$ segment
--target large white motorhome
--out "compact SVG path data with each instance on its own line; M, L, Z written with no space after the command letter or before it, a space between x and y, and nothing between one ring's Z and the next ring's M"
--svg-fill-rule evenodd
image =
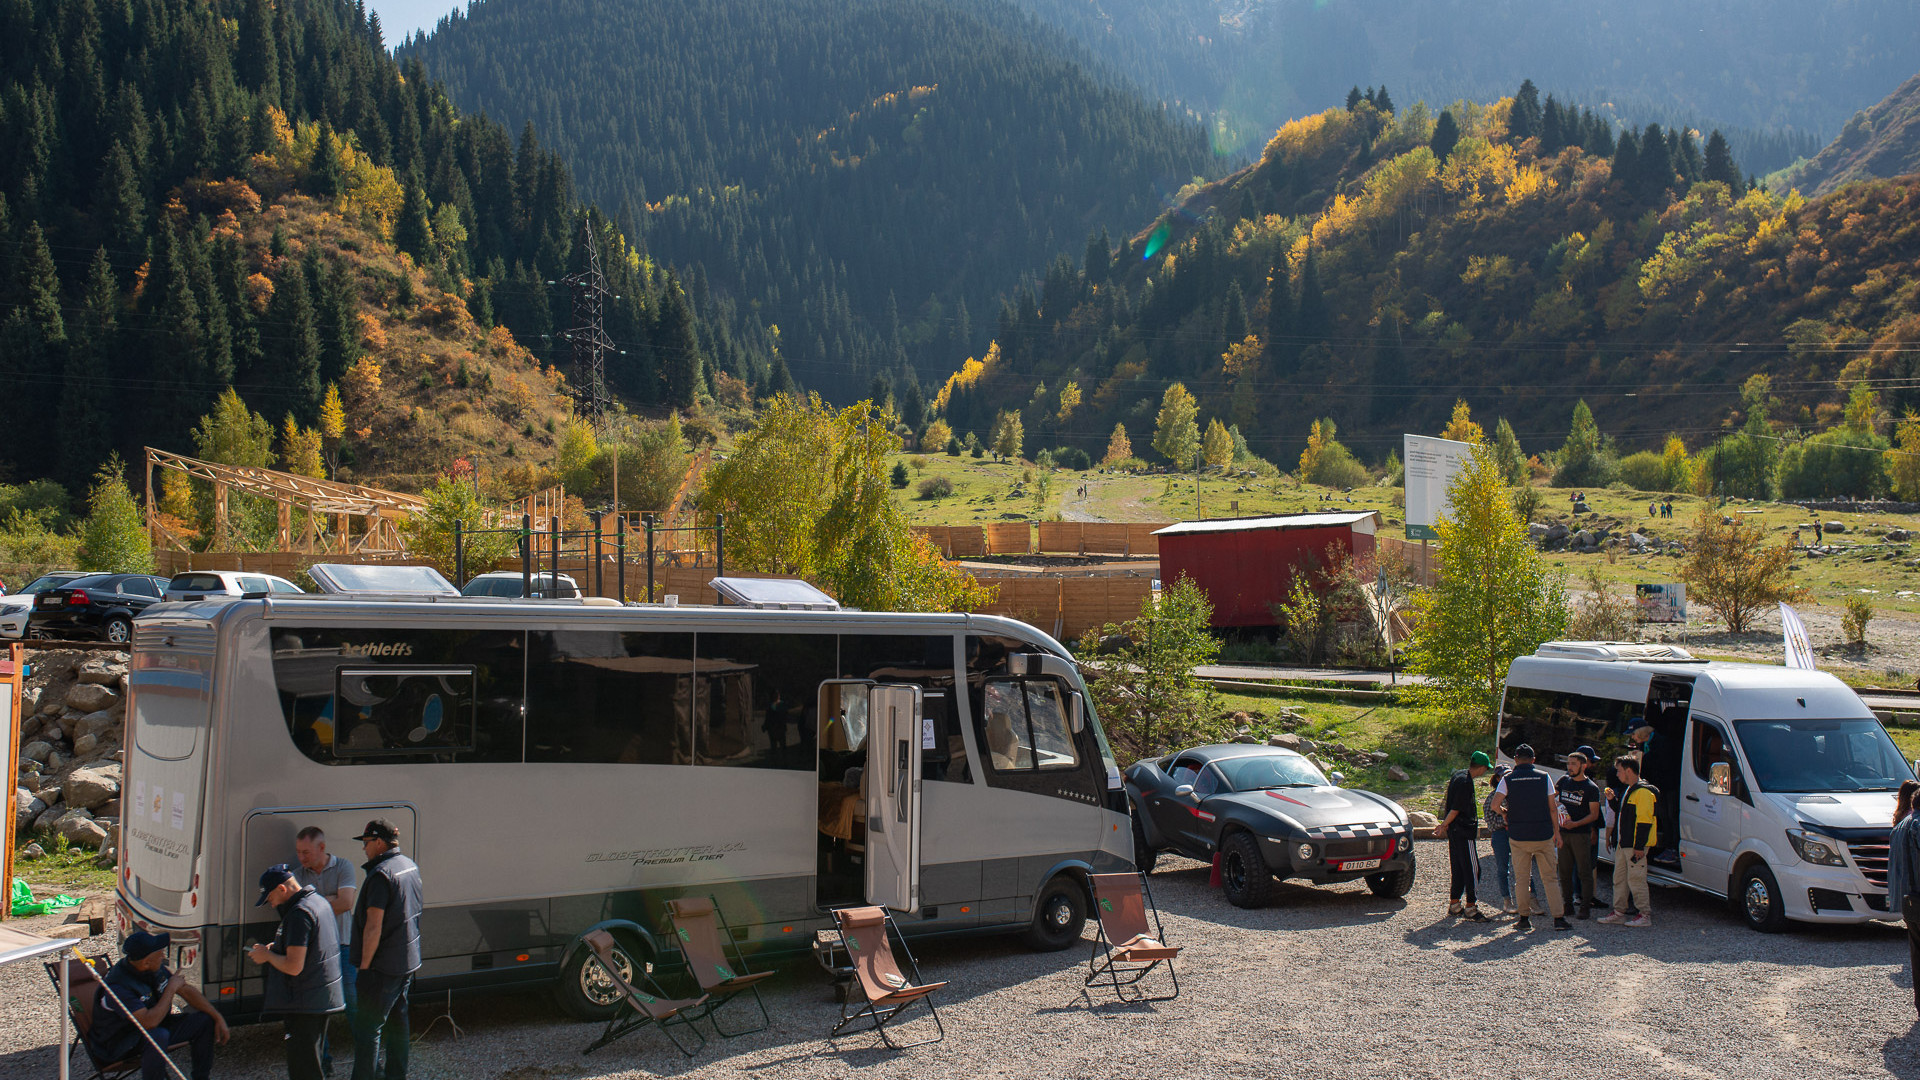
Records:
M1699 661L1674 646L1553 641L1511 663L1500 713L1498 747L1503 759L1521 742L1532 744L1542 766L1560 774L1568 753L1585 743L1599 752L1599 780L1636 728L1650 724L1655 734L1643 749L1644 778L1659 789L1658 845L1650 862L1649 880L1726 897L1754 929L1781 930L1788 921L1851 923L1900 917L1889 909L1886 892L1889 837L1896 789L1915 774L1857 693L1827 673L1758 664ZM1601 858L1613 858L1603 841Z
M671 955L661 924L667 899L712 895L747 950L806 950L834 906L873 902L899 911L907 934L1016 929L1043 949L1077 941L1086 909L1085 875L1131 866L1130 824L1112 755L1067 650L1031 625L998 617L448 597L271 597L158 606L137 622L131 666L120 925L171 932L177 966L233 1017L258 1015L263 985L243 948L269 935L271 910L253 907L259 871L292 858L296 830L320 826L337 854L361 862L353 837L371 817L395 821L426 882L422 992L553 981L561 1004L582 1017L610 1010L616 993L585 959L582 935L606 927L619 937L623 963Z

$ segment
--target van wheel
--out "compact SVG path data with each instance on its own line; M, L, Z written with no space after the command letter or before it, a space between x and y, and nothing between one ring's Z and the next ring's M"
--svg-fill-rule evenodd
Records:
M1274 880L1254 837L1246 832L1236 831L1227 838L1221 849L1221 869L1223 890L1230 903L1242 908L1259 908L1267 905L1272 898Z
M1143 874L1151 874L1155 866L1159 852L1149 844L1139 819L1135 816L1131 826L1134 856L1137 869Z
M1401 870L1385 873L1370 875L1364 879L1373 894L1380 897L1397 899L1406 896L1415 882L1416 869L1412 865Z
M622 998L621 992L594 957L590 949L582 945L575 949L563 965L561 974L553 989L556 1003L569 1017L584 1021L603 1021L611 1018ZM624 938L617 938L612 954L622 978L632 985L635 980L636 955L641 957L642 971L652 967L644 962L644 954Z
M1751 928L1762 933L1777 933L1787 928L1787 921L1784 910L1784 899L1774 875L1764 863L1755 862L1742 874L1735 902Z
M1087 914L1086 892L1083 886L1069 875L1062 874L1050 879L1041 892L1032 923L1025 936L1026 943L1035 951L1061 951L1080 941Z

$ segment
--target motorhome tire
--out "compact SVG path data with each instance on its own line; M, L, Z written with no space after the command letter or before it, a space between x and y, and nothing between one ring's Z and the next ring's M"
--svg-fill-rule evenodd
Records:
M1035 951L1061 951L1080 941L1087 914L1086 888L1069 874L1059 874L1050 879L1041 891L1031 925L1026 935L1026 943Z
M1751 928L1762 933L1777 933L1786 929L1787 923L1784 908L1784 898L1774 875L1763 862L1754 862L1742 873L1734 901Z
M1155 866L1159 852L1149 844L1139 819L1135 817L1131 825L1136 866L1142 874L1151 874Z
M1405 896L1411 889L1415 881L1415 867L1409 865L1403 869L1387 873L1370 875L1365 879L1369 888L1374 895L1387 898L1400 898Z
M1259 908L1267 905L1272 899L1274 879L1252 834L1237 830L1228 836L1221 849L1221 879L1224 893L1231 904L1242 908Z
M612 1016L620 1001L620 993L593 957L590 949L582 945L575 948L563 966L560 977L554 985L555 1000L564 1013L577 1020L588 1021L604 1021ZM645 966L645 952L624 936L616 934L616 944L613 950L615 962L622 967L622 976L633 983L635 963Z

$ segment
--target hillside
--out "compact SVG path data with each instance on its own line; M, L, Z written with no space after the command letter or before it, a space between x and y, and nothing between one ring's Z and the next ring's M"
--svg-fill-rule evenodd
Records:
M790 384L765 325L745 320L635 249L576 199L568 169L527 130L517 144L499 123L456 109L441 89L387 56L374 19L348 0L155 0L136 9L81 0L25 0L0 9L0 367L11 388L16 437L0 442L0 482L54 477L77 493L113 450L134 461L142 444L192 452L194 427L229 385L279 430L286 417L315 430L328 385L352 392L363 357L381 367L381 389L363 402L340 456L346 473L417 481L461 457L482 463L551 457L551 424L567 410L554 362L567 360L568 291L550 284L583 267L582 222L596 228L610 287L608 380L635 403L690 407L732 376L769 388ZM521 343L548 364L540 372Z
M1530 453L1558 449L1581 398L1622 451L1658 447L1673 433L1697 451L1747 420L1756 423L1760 461L1777 462L1799 437L1842 424L1843 404L1858 383L1866 412L1896 416L1919 406L1909 345L1919 333L1920 179L1855 186L1813 202L1731 187L1732 166L1715 143L1652 127L1608 146L1569 121L1528 96L1464 110L1444 159L1434 149L1436 121L1420 105L1384 115L1365 102L1290 122L1271 140L1258 163L1202 191L1112 252L1093 250L1084 264L1055 263L1039 291L1022 293L1001 315L994 349L953 377L941 396L952 431L986 436L1002 409L1021 411L1027 452L1067 445L1100 459L1118 422L1145 458L1165 389L1180 381L1199 399L1199 421L1237 425L1253 453L1292 469L1315 418L1335 418L1341 438L1368 461L1383 461L1404 432L1439 432L1462 397L1488 429L1504 416ZM1771 387L1742 400L1753 374L1771 375ZM1513 138L1515 126L1550 133Z
M1769 185L1781 191L1797 188L1819 196L1853 181L1876 178L1887 178L1920 172L1920 75L1916 75L1879 103L1857 114L1848 122L1837 139L1813 157L1769 178Z
M1659 0L1616 0L1605 5L1562 0L1387 0L1368 4L1298 0L1016 0L1022 7L1076 39L1160 98L1206 117L1221 149L1254 152L1280 123L1340 103L1350 86L1387 85L1396 101L1489 100L1527 77L1551 72L1551 87L1564 98L1603 108L1636 127L1652 122L1763 132L1786 128L1828 139L1857 110L1886 94L1912 73L1913 57L1920 54L1920 24L1906 0L1802 3L1791 0L1709 0L1677 7ZM1761 173L1784 164L1742 152L1742 163Z
M482 0L399 51L445 85L459 104L516 122L528 118L569 161L583 193L613 211L656 258L699 268L705 288L780 326L781 351L799 380L841 398L867 395L873 377L909 369L937 377L981 343L997 297L1026 269L1083 246L1087 235L1145 220L1163 206L1165 196L1213 166L1203 134L1061 56L1078 50L1001 3L962 7L954 0L796 0L770 5L748 0Z

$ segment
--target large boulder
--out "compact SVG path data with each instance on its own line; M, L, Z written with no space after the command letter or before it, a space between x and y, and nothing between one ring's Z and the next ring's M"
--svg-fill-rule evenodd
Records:
M66 813L68 808L61 804L55 804L40 813L33 822L32 829L46 831L52 829L56 820Z
M1431 830L1438 826L1438 819L1431 813L1424 811L1408 811L1410 827L1415 830Z
M92 815L84 810L76 808L64 814L53 823L54 831L67 839L71 845L97 849L105 843L108 835L106 829L93 819Z
M65 801L72 807L90 810L101 806L117 798L121 794L118 775L109 775L106 769L81 768L68 775L62 790Z
M110 709L120 701L120 695L110 687L98 683L78 682L68 690L64 700L67 707L83 714L106 710Z
M1899 543L1903 543L1911 541L1913 537L1912 532L1908 530L1895 528L1890 530L1885 533L1884 539L1890 542Z
M48 763L55 754L55 748L49 741L37 739L26 744L21 751L21 758L43 764Z
M1548 528L1543 538L1547 543L1566 539L1570 533L1568 526L1563 523L1556 523Z
M105 736L117 729L121 723L124 712L110 709L83 714L76 723L76 733L81 736Z
M1847 526L1844 522L1838 521L1830 521L1822 524L1822 528L1824 532L1834 534L1844 534L1847 530Z
M76 674L78 681L84 684L94 684L112 687L120 684L125 673L127 665L125 659L113 657L96 657L88 660L79 667Z
M75 756L83 761L91 759L96 753L100 746L100 740L97 736L90 734L82 734L74 742Z
M1302 740L1300 736L1290 733L1272 734L1267 741L1268 745L1297 751L1301 749Z
M1649 538L1638 532L1628 534L1627 541L1630 550L1635 553L1645 552L1652 544Z
M1542 523L1529 523L1528 528L1530 538L1535 541L1539 541L1544 539L1549 531L1550 527Z
M35 687L26 688L22 693L21 715L27 717L33 717L38 710L43 691L42 687Z
M35 793L24 788L16 788L16 803L15 814L16 830L23 831L30 829L34 820L48 808L46 803L39 798Z

